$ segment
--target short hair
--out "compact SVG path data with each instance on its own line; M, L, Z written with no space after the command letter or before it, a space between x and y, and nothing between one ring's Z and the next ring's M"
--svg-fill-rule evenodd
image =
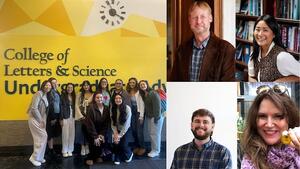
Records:
M212 121L213 125L215 122L215 117L214 116L209 110L205 109L199 109L195 111L194 111L191 119L192 123L194 119L196 116L202 116L200 117L206 116L210 117Z
M190 7L188 11L189 16L191 13L195 8L196 7L208 9L209 13L212 14L212 10L208 3L204 1L195 1Z

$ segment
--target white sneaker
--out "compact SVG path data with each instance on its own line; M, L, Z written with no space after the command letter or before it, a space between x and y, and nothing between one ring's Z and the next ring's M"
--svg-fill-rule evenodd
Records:
M46 161L47 160L43 159L42 158L41 163L45 163Z
M86 155L89 154L89 146L87 144L85 147L85 153Z
M72 153L72 152L69 152L67 153L70 158L73 154Z
M63 157L68 157L68 153L63 153Z
M131 162L133 157L133 152L127 161L126 159L125 162L127 163Z
M152 158L158 156L159 156L159 152L153 151L152 151L146 155L149 155L147 156Z
M40 166L41 164L41 162L39 162L33 159L32 155L29 159L30 162L35 166Z
M86 148L82 146L81 149L81 155L84 156L86 155L85 149Z
M119 161L115 161L114 163L115 165L119 165L121 163Z

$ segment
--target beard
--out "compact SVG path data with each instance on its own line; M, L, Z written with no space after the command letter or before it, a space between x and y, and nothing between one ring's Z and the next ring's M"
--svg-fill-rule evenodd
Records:
M198 130L202 129L199 127L198 127L193 130L192 128L191 130L195 138L199 140L204 140L211 136L212 132L204 131L206 132L202 135L198 135L197 133L197 129Z

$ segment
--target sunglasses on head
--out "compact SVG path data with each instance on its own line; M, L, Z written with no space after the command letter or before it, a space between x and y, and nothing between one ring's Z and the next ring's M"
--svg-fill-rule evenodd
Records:
M272 91L278 94L283 94L287 93L287 95L289 95L288 90L285 86L281 85L275 85L272 87L271 87L267 85L261 85L263 86L259 86L256 91L257 95L258 94L266 93Z

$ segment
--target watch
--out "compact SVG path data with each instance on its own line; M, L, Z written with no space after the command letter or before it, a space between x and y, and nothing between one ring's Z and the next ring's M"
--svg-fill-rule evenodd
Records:
M125 7L125 6L122 1L123 0L104 0L106 1L102 1L102 3L100 6L100 20L104 23L109 26L117 26L124 22L126 18L127 14Z

